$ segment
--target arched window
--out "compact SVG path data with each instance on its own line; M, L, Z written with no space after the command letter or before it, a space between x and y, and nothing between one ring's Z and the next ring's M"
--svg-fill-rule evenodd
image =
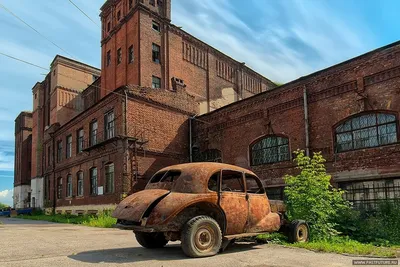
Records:
M221 151L217 149L209 149L199 153L195 153L194 157L194 161L197 162L222 162Z
M347 120L335 127L336 152L342 152L346 151L380 146L397 142L397 129L396 116L392 114L382 113L372 113L355 116Z
M280 136L267 136L258 140L250 146L250 150L251 164L252 166L257 165L273 163L279 162L286 161L290 160L289 146L289 142L288 138Z

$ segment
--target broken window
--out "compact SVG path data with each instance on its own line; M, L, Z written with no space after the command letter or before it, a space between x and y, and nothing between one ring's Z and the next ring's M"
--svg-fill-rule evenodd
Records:
M210 178L208 182L208 188L209 190L217 192L218 190L218 184L220 173L220 171L219 171L215 173L210 177Z
M378 113L370 113L353 117L340 124L335 128L336 144L336 152L341 152L358 149L380 146L397 142L397 127L396 116L392 114Z
M93 146L97 144L97 130L98 126L97 121L92 121L90 125L90 146Z
M128 49L128 63L132 63L134 60L134 52L133 45L131 45Z
M58 178L57 185L57 199L61 199L62 197L62 178L60 178L62 177Z
M121 18L121 11L118 11L117 14L117 20L119 21Z
M115 131L114 133L115 128L114 121L114 115L113 111L109 111L111 112L106 113L104 117L105 131L105 139L109 139L114 137L115 135Z
M243 175L243 173L241 172L229 170L223 170L222 172L222 176L221 191L230 192L244 192Z
M114 164L112 163L110 163L105 166L105 192L108 193L113 193L114 191Z
M67 188L66 196L68 197L72 197L72 190L73 192L72 183L72 176L69 174L67 177L67 186L66 190Z
M110 66L111 62L111 52L109 49L107 52L106 58L107 56L107 66Z
M245 174L246 182L246 189L247 193L260 194L264 194L265 192L263 187L259 179L253 175L247 173Z
M83 148L84 136L84 130L82 128L77 131L77 153L78 153L82 152Z
M84 183L83 182L83 172L81 171L80 170L77 174L77 195L79 196L83 196Z
M152 46L152 58L153 62L158 63L160 63L160 46L156 44L153 43Z
M60 141L57 141L57 162L60 162L62 159L62 140L58 140Z
M152 21L152 27L155 31L160 32L160 27L159 23L155 22L157 21Z
M72 135L68 135L66 138L66 158L70 158L72 155Z
M97 168L94 168L90 169L90 194L93 195L97 195L98 191L97 190Z
M161 79L159 77L153 76L152 77L152 88L161 88Z
M290 160L289 147L289 143L288 138L279 136L267 136L257 141L256 143L252 144L250 148L251 152L251 166L257 165L273 163L279 162L286 161Z
M117 51L117 64L120 64L122 61L122 51L120 47Z

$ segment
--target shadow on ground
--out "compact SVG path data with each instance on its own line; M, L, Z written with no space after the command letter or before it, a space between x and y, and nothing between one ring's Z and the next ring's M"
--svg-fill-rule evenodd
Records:
M146 249L141 247L123 248L99 250L81 252L67 257L78 261L90 263L128 263L154 260L159 261L179 260L188 259L188 257L182 253L180 244L172 244L160 249ZM235 243L227 248L223 253L224 254L235 253L253 249L257 249L257 243Z

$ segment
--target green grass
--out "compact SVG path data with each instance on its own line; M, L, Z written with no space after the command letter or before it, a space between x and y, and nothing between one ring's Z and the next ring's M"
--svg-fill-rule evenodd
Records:
M359 242L348 238L349 237L336 237L329 240L316 240L304 243L296 243L292 244L287 242L287 237L279 233L273 233L271 234L265 234L257 236L256 240L260 242L265 242L284 245L284 246L293 247L303 248L315 251L343 254L360 255L370 256L389 257L393 257L400 256L400 252L395 246L387 247L376 246L372 244L368 244Z
M23 215L19 215L18 218L34 220L39 220L60 223L75 224L79 224L87 226L96 227L106 228L110 228L116 223L116 219L111 216L111 211L105 211L98 214L97 216L93 215L82 215L78 216L74 215L63 214L47 215L43 214Z

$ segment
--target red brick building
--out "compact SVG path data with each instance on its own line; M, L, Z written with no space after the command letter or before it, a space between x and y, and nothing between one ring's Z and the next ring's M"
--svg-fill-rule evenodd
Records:
M197 157L203 160L217 160L251 169L262 178L272 198L282 198L283 175L296 173L292 152L297 149L302 149L310 153L320 151L327 160L327 167L334 183L348 190L345 197L358 203L370 202L383 198L400 198L400 132L399 123L400 101L400 41L283 85L277 88L229 105L199 117L194 122L194 147L197 153Z
M128 84L137 85L145 87L173 89L175 83L186 85L187 92L195 96L200 105L198 113L202 114L233 102L276 87L274 83L249 68L194 37L171 23L171 0L156 1L150 0L109 0L101 7L102 35L102 89L101 96L105 95L112 89Z
M101 14L102 26L102 60L101 79L99 69L58 55L51 64L51 71L44 80L33 87L32 152L32 166L28 199L36 207L52 209L58 212L82 213L87 211L94 212L114 205L131 192L142 189L150 176L157 170L165 166L190 160L189 149L189 117L212 110L233 102L276 87L271 81L178 28L170 23L171 1L149 1L109 0L103 5Z
M15 141L14 180L14 191L13 196L14 202L16 207L21 208L29 206L30 202L30 196L28 196L30 187L31 169L31 159L32 137L32 113L24 111L19 114L15 121Z

